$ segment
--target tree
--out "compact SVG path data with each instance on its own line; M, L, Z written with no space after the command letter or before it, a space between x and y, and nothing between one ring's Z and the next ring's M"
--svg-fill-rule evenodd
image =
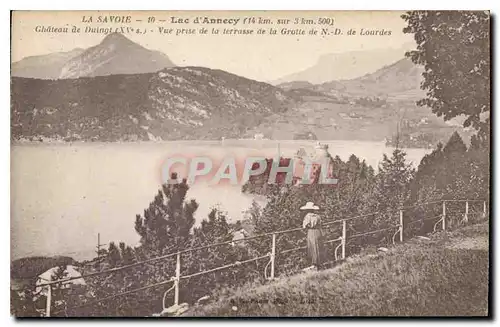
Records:
M475 165L472 161L476 160L478 165L481 157L468 150L459 134L454 132L444 147L440 143L432 153L425 156L421 162L412 185L412 200L419 202L426 202L430 200L441 199L456 199L471 198L468 192L474 189L475 185L469 183L472 176L477 176L477 172L473 174L472 170Z
M121 256L120 251L113 241L109 244L108 251L107 260L111 268L118 266L120 264L121 260Z
M135 255L134 251L131 246L126 246L124 242L120 242L119 245L121 258L121 262L123 265L127 265L133 263L135 260Z
M72 286L67 284L62 283L58 283L51 286L52 290L52 300L53 306L51 310L56 311L60 309L66 305L65 297L65 291ZM67 265L58 265L54 270L51 276L51 281L54 281L66 279L68 276Z
M411 164L406 162L406 153L400 149L395 149L390 158L384 154L382 162L379 166L379 171L375 178L375 183L372 193L368 199L369 204L367 212L377 213L360 220L356 224L362 228L358 229L358 233L368 231L373 231L388 228L397 224L398 220L399 209L410 202L410 184L415 175L415 171ZM359 247L371 243L377 244L384 240L388 243L392 240L387 236L392 235L387 230L379 233L375 233L358 239L352 243Z
M454 155L465 154L467 150L467 147L458 133L455 131L451 136L445 147L443 148L443 152L444 156Z
M182 259L183 265L182 274L185 275L205 271L244 260L249 258L248 251L244 248L243 248L230 243L201 249L183 254ZM244 266L221 270L210 274L201 275L190 279L181 285L181 296L183 301L192 301L202 296L209 294L214 290L226 286L235 286L247 280L252 268L251 263ZM217 208L212 208L207 218L203 220L199 226L193 229L192 248L201 247L208 245L229 242L233 240L233 233L232 229L228 223L226 213Z
M425 203L436 200L471 199L487 199L489 194L489 156L487 151L473 147L467 148L458 133L454 133L445 146L438 144L437 148L423 158L411 186L411 203ZM427 205L415 209L411 214L414 219L436 217L442 212L441 203L437 206ZM448 203L448 222L454 220L453 215L463 212L463 207L452 208L463 204ZM430 220L427 225L423 224L414 226L420 228L422 232L431 232L434 222Z
M189 188L185 178L181 183L175 184L164 184L148 207L144 212L143 218L139 215L136 216L135 229L141 238L140 240L143 252L145 251L149 254L159 255L174 252L187 247L190 241L190 231L195 222L194 215L199 205L193 200L186 202L186 194ZM176 181L177 175L172 173L171 179Z
M405 54L416 64L423 65L425 70L423 74L424 80L421 87L428 92L426 98L419 100L417 105L430 107L435 114L447 120L465 114L464 128L471 126L478 131L478 137L482 140L487 140L489 136L490 124L489 112L490 108L490 16L489 12L477 11L410 11L401 16L408 24L403 30L404 33L413 33L418 48Z
M406 204L409 198L409 185L414 175L415 171L410 164L406 162L406 153L400 149L395 149L392 154L391 158L384 154L383 156L383 160L379 167L379 171L376 177L376 180L373 199L376 204L375 211L385 210L391 208L398 208Z
M435 149L431 153L424 156L421 161L416 172L414 180L412 181L411 190L412 188L411 195L412 203L423 203L431 200L440 199L442 195L439 189L443 187L438 184L442 181L437 177L444 176L441 174L442 164L444 160L443 147L442 143L438 143ZM426 187L426 185L432 185L431 187Z
M244 216L246 221L247 220L253 228L252 228L251 232L253 233L253 229L257 224L262 214L262 209L260 205L253 199L251 205L248 209L244 211ZM237 221L237 224L238 222L241 227L241 221Z

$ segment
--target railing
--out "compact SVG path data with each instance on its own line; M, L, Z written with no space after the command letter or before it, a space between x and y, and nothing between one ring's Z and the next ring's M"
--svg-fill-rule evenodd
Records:
M51 317L52 285L66 283L72 280L86 278L106 274L111 274L149 263L176 257L175 275L169 279L153 284L108 296L74 307L65 310L73 310L110 300L114 298L169 284L174 284L163 294L163 307L166 308L166 297L169 292L174 291L174 305L179 305L179 292L181 280L227 269L247 263L255 262L266 258L270 259L264 269L264 275L267 280L273 280L276 276L276 255L305 249L305 246L298 247L277 252L277 236L303 230L303 228L296 228L287 230L271 232L246 238L191 248L127 265L110 269L39 284L37 287L47 287L46 305L45 316ZM435 232L440 224L443 231L447 229L447 203L465 203L465 211L460 223L468 223L471 216L475 214L481 214L484 219L487 214L487 202L483 200L440 200L418 204L389 211L384 213L399 212L399 220L397 224L373 231L350 235L350 240L363 236L396 229L392 237L392 243L395 244L397 235L399 243L404 241L404 228L415 223L438 219L432 227ZM210 269L186 275L181 275L181 255L186 253L215 247L240 242L264 238L271 236L271 251L264 255L239 262L239 261ZM344 260L346 256L347 236L347 222L376 215L383 212L371 213L328 222L321 226L325 229L338 224L342 224L341 236L324 242L326 244L340 242L334 250L334 261ZM436 216L417 219L404 224L404 212L416 208L438 203L442 203L442 212ZM482 212L470 212L470 203L483 202ZM338 252L339 248L341 252L339 256Z

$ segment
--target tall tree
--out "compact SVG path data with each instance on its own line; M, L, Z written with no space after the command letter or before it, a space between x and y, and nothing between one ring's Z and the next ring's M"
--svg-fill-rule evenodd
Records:
M400 149L395 149L390 158L384 154L382 163L380 164L374 192L374 198L377 205L377 211L384 210L390 208L397 208L405 204L409 197L409 184L413 177L415 172L410 163L406 163L406 153Z
M369 199L370 207L369 212L376 212L378 213L363 220L363 231L372 230L370 231L386 228L393 226L398 222L399 208L407 204L410 199L410 184L414 176L415 172L410 163L406 163L406 153L400 149L395 149L390 158L384 154L382 162L379 166L379 171L377 175L373 192ZM390 232L384 232L372 234L368 236L355 241L359 244L363 244L369 242L378 243L382 240L390 242Z
M186 248L189 244L190 240L190 232L195 222L194 215L199 205L193 200L186 202L186 195L189 187L185 178L181 183L175 184L164 184L148 207L144 212L143 218L139 215L136 216L135 228L137 232L141 237L140 242L144 250L153 254L164 254ZM171 179L177 179L177 175L173 174Z
M488 140L490 124L489 112L490 106L490 12L476 11L410 11L401 16L408 25L403 29L404 33L413 33L418 48L405 54L416 64L423 65L425 69L422 88L427 91L427 96L416 103L421 106L429 106L435 114L447 120L461 115L465 115L464 127L473 126L478 132L478 137L484 140Z

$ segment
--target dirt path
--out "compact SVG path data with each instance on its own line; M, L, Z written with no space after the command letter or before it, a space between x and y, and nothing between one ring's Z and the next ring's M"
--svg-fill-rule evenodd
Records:
M447 246L446 247L450 249L461 249L484 250L488 250L489 246L489 240L487 236L481 236L483 235L472 238L473 237L468 237L458 240Z

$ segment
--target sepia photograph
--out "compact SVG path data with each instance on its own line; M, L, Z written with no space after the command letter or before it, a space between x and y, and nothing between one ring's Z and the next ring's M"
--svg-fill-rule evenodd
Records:
M490 261L491 163L491 13L487 11L418 11L11 11L10 116L10 315L16 318L160 318L421 317L491 317Z

